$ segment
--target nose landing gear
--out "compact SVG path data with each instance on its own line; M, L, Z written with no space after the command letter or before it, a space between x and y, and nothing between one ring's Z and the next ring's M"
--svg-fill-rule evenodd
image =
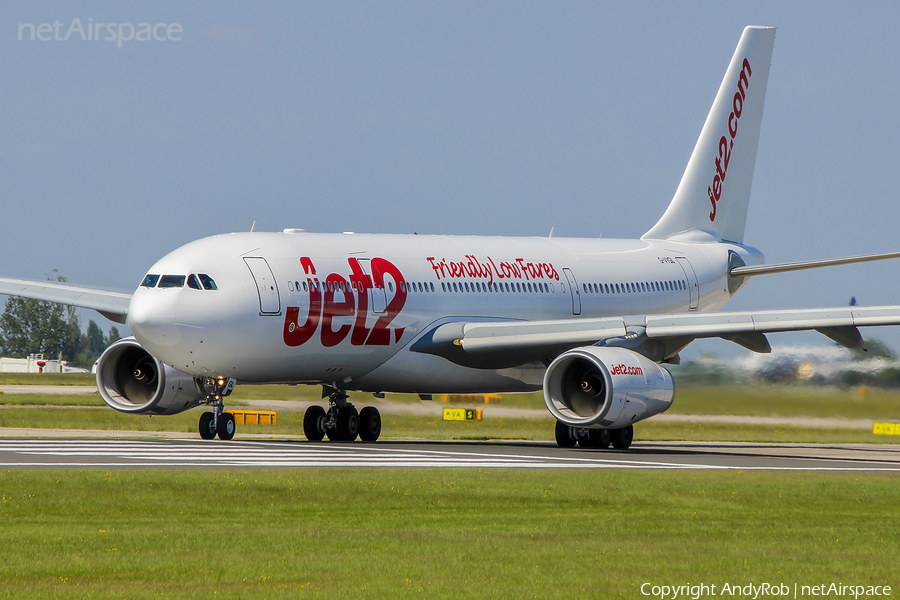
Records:
M233 390L237 381L233 378L213 378L197 379L197 385L207 394L203 403L213 408L213 412L204 412L201 416L199 422L199 431L201 438L209 440L214 439L218 434L219 440L232 440L236 431L236 425L234 415L225 412L224 400Z
M303 426L306 437L311 441L320 441L326 436L331 441L353 442L359 437L364 442L373 442L377 440L381 431L381 419L379 411L374 407L366 407L360 412L349 402L347 392L328 386L323 386L323 397L329 397L329 407L327 411L322 406L311 406L305 413Z

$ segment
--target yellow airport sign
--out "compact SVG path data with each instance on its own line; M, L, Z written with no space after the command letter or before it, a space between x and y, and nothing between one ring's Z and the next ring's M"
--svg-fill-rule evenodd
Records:
M873 434L888 435L900 435L900 423L878 422L873 423Z
M482 419L482 409L449 408L443 408L443 420L448 421L457 421L480 420Z

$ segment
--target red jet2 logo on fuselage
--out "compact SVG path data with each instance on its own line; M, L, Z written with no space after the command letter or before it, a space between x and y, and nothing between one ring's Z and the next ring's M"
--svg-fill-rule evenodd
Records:
M333 347L344 341L349 335L351 344L357 346L386 346L391 344L391 331L394 331L394 343L399 342L405 328L389 328L390 324L402 309L406 301L405 286L398 285L404 280L399 268L387 260L378 257L371 260L372 276L366 274L355 257L347 259L352 273L347 279L336 273L328 274L323 283L319 281L312 260L308 257L301 257L300 262L306 275L310 301L308 314L304 323L299 323L300 309L296 307L287 307L283 333L284 343L290 347L299 346L309 341L321 327L321 342L324 347ZM386 307L384 314L379 315L371 329L367 325L369 296L368 291L374 288L385 289L385 275L390 276L396 284L393 297ZM334 317L351 317L355 315L353 326L346 323L334 329L333 323ZM343 300L335 299L338 293Z

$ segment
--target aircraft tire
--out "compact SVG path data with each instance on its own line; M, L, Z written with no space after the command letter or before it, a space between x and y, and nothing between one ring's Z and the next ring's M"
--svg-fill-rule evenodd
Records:
M591 448L598 449L606 449L610 446L611 440L610 430L606 429L590 429L588 432L588 438Z
M212 412L204 412L199 419L199 432L202 439L210 440L215 438L217 432L213 426L214 416Z
M339 410L337 418L337 440L330 438L335 441L342 441L351 442L355 441L359 433L360 423L359 414L355 407L351 406L345 406Z
M303 422L303 430L306 437L309 441L316 442L321 441L325 435L325 431L322 426L326 417L326 412L324 408L317 405L312 405L305 411Z
M610 440L614 448L619 449L628 449L632 443L634 438L633 425L628 426L623 428L611 430L610 433Z
M233 439L236 432L236 423L234 415L230 413L222 413L218 419L217 432L219 439L226 441Z
M574 430L573 428L557 420L555 431L556 442L559 447L566 448L571 448L575 446L577 441Z
M380 435L382 424L380 413L376 407L364 407L360 413L359 418L359 436L362 441L367 442L375 442Z

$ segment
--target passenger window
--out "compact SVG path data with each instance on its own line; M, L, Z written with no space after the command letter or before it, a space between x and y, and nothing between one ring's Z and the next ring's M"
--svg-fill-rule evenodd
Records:
M185 282L186 276L182 275L163 275L160 280L158 288L178 288L183 287Z
M435 291L433 282L432 282L428 285L430 285L430 291L433 292Z
M216 290L218 289L216 284L212 278L208 275L202 273L198 275L199 279L205 290Z
M145 287L152 288L156 286L160 276L153 274L148 274L144 279L141 286Z
M197 290L201 290L202 288L198 279L195 274L190 274L187 281L189 288Z

